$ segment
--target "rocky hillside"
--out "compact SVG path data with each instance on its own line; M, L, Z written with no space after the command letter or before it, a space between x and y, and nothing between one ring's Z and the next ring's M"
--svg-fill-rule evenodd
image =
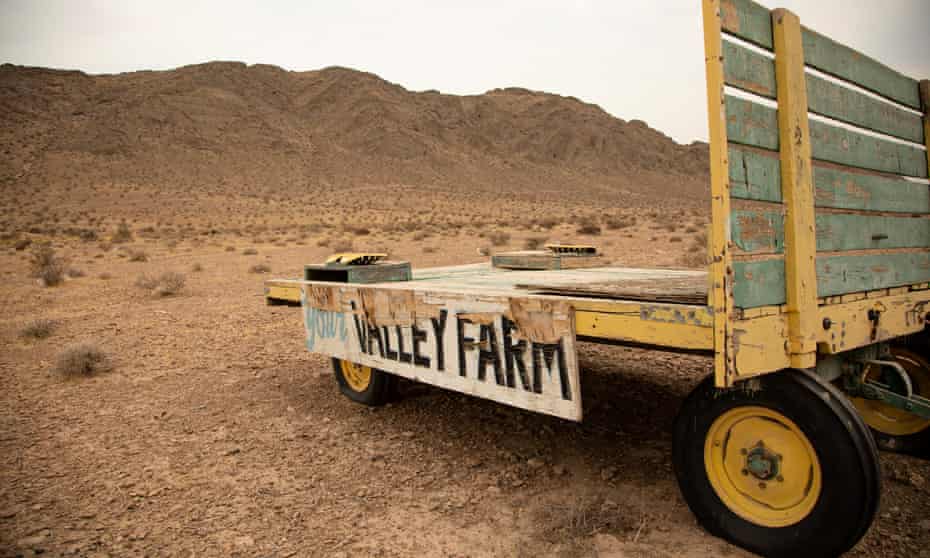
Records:
M0 65L0 144L3 150L0 182L33 189L61 183L81 184L99 181L123 181L151 188L215 188L233 194L295 192L399 184L455 190L590 198L619 190L638 200L677 198L701 200L706 191L707 155L706 144L681 145L641 121L622 121L597 107L572 98L514 88L498 89L474 96L445 95L435 91L413 92L368 73L337 67L294 73L272 66L217 62L164 71L93 76L78 72Z

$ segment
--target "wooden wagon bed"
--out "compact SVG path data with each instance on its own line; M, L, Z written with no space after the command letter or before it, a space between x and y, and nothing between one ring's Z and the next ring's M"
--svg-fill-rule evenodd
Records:
M498 269L486 263L475 264L418 270L414 270L411 285L414 289L427 283L430 289L469 291L519 292L530 294L565 295L575 297L589 297L619 300L692 304L705 304L707 296L707 273L703 271L609 267L564 270L518 271Z

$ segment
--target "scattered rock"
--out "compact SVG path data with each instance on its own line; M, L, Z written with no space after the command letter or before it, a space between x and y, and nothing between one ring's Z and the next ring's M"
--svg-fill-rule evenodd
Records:
M532 469L539 469L546 465L544 461L538 458L531 458L527 460L527 465Z
M617 467L613 466L609 466L601 469L600 476L603 481L608 481L613 479L616 475L618 471Z

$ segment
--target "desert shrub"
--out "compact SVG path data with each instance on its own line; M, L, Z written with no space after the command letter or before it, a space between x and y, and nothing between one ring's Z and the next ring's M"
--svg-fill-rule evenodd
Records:
M141 250L130 250L128 254L129 261L134 262L144 262L148 261L148 254Z
M524 244L524 248L527 250L536 250L540 248L545 244L546 238L542 237L530 237L525 239Z
M496 231L489 234L488 237L493 246L502 246L506 244L510 241L510 234L502 231Z
M236 249L235 246L226 246L225 249L226 252L235 252Z
M560 224L561 220L554 217L544 217L535 221L535 224L542 228L547 230L551 229Z
M610 230L617 230L626 228L636 223L623 217L612 216L605 219L604 222L605 227Z
M87 242L98 240L98 236L96 231L92 229L84 229L79 232L79 236L80 240Z
M194 263L191 267L191 271L194 272L200 272L204 269L203 268L202 264L198 263Z
M17 251L23 251L32 244L32 240L27 238L25 239L21 239L17 241L14 245L14 249Z
M57 325L55 321L48 319L36 319L29 323L20 330L20 336L29 339L44 339L50 337Z
M243 256L244 255L257 255L258 253L256 249L254 248L247 248L242 251Z
M112 278L112 274L108 272L103 272L98 275L99 279L104 280L108 280Z
M482 246L477 249L477 251L478 255L483 256L489 256L491 251L489 246Z
M682 237L678 236L672 236L669 238L669 242L674 242L672 243L678 242L682 242Z
M601 235L601 227L595 223L587 220L583 220L579 225L577 229L577 234L590 235Z
M413 234L412 239L412 240L416 241L420 241L425 239L431 235L427 232L423 231L418 231Z
M436 247L434 246L425 246L421 249L424 254L435 253L436 251Z
M335 253L351 252L354 248L352 240L348 239L339 239L333 243L331 250Z
M35 247L30 256L30 264L33 277L37 277L44 286L54 286L60 284L64 277L67 267L65 260L61 257L57 255L53 247L46 242Z
M321 238L317 241L316 245L319 247L326 247L330 245L331 241L329 238Z
M253 265L248 269L252 273L269 273L272 269L266 264L261 263Z
M133 234L129 226L125 221L121 221L118 226L111 238L111 242L116 243L124 243L132 241L133 237Z
M688 225L684 230L685 233L695 233L699 232L699 228L698 228L694 225Z
M81 344L66 349L58 355L54 370L58 374L65 377L84 376L91 376L97 373L104 372L112 369L112 365L107 355L94 345L86 344Z
M137 278L135 285L140 288L151 292L157 296L171 296L180 292L186 284L186 278L182 273L168 271L157 276L145 274L144 273Z
M87 274L84 271L70 266L67 270L67 276L70 278L78 278L83 277Z

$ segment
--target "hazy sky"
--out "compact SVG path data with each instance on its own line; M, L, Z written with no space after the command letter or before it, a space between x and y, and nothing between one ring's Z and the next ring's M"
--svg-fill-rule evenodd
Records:
M573 96L591 102L624 119L642 119L681 142L707 138L700 0L505 1L331 0L278 1L0 0L0 62L81 70L91 73L111 73L147 69L165 69L217 59L272 64L291 70L306 70L338 65L369 71L413 90L436 89L446 93L471 94L498 87L518 86ZM769 7L785 6L799 14L804 24L868 54L916 78L930 78L930 0L762 0Z

